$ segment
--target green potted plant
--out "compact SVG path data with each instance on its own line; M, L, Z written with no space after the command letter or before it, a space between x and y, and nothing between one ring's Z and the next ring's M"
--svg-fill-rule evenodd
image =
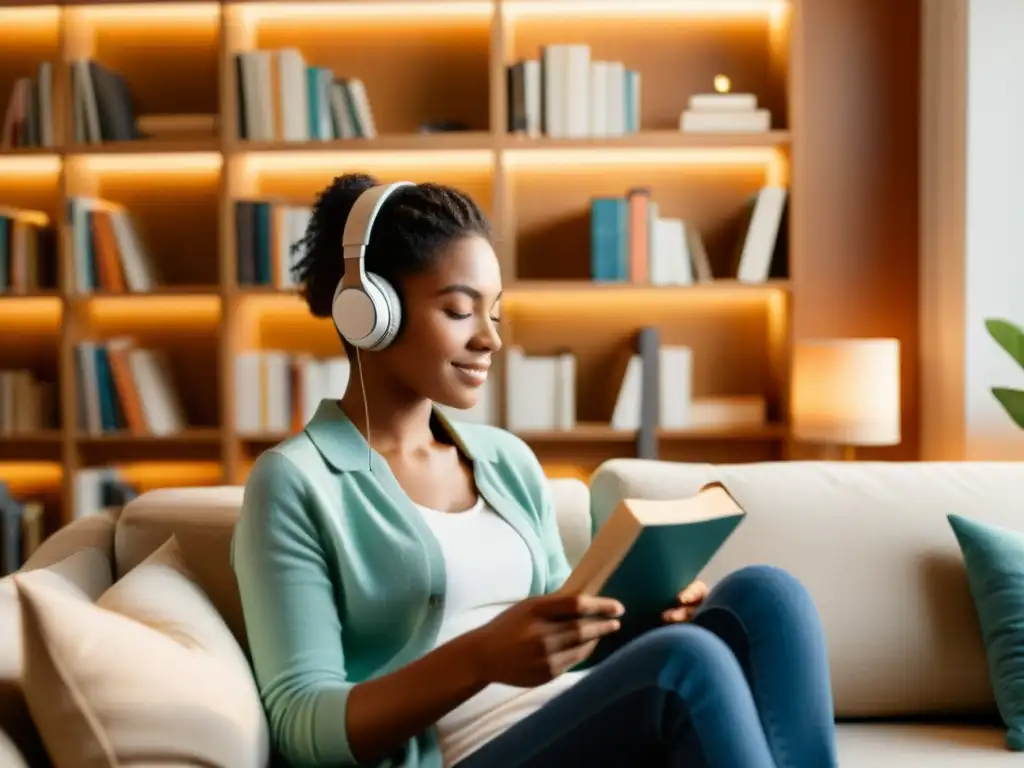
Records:
M1016 362L1024 370L1024 331L1009 321L997 318L991 318L986 321L986 328L991 336ZM993 387L991 391L1017 426L1024 429L1024 391L1005 387Z

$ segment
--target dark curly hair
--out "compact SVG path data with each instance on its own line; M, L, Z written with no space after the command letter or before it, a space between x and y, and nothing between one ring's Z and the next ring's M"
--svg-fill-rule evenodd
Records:
M387 280L402 300L402 277L429 269L446 246L459 238L475 235L491 239L491 227L485 214L467 194L450 187L432 182L397 189L377 214L366 256L366 269ZM311 219L304 237L292 246L293 252L305 252L290 270L302 289L302 294L312 314L317 317L331 317L333 297L344 271L341 241L346 220L356 200L364 190L382 183L364 172L338 176L320 194L313 208Z

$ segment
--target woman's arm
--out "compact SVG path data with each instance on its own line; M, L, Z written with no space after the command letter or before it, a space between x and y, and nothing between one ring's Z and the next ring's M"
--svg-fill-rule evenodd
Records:
M409 739L431 727L442 717L481 690L487 684L476 660L478 656L474 635L470 633L453 639L391 674L356 685L350 693L347 726L351 750L361 764L373 762L390 754Z
M273 744L291 764L302 765L355 765L344 726L349 695L353 686L347 679L338 609L319 534L308 510L308 490L298 469L289 458L272 449L261 454L250 472L232 544L232 562L238 584L253 668L267 715Z
M391 675L355 685L347 679L341 639L343 630L319 534L308 513L309 491L292 461L276 451L268 451L260 456L249 477L231 553L239 587L253 664L275 745L291 763L302 766L371 764L391 754L486 685L478 668L474 636L457 638Z

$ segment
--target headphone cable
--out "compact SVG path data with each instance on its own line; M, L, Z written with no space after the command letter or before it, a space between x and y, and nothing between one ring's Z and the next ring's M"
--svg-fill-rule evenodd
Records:
M363 399L365 420L366 420L366 433L368 470L372 473L372 455L371 436L370 419L367 398L359 352L359 348L356 346L356 361L359 375L360 387Z

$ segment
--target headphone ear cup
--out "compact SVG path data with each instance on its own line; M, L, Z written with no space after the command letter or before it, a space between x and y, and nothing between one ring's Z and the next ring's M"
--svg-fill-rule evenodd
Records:
M388 321L387 326L381 338L372 348L376 350L384 349L392 343L397 335L401 325L402 315L401 303L397 293L391 284L385 279L373 273L366 273L366 280L379 290L387 306L386 310Z

